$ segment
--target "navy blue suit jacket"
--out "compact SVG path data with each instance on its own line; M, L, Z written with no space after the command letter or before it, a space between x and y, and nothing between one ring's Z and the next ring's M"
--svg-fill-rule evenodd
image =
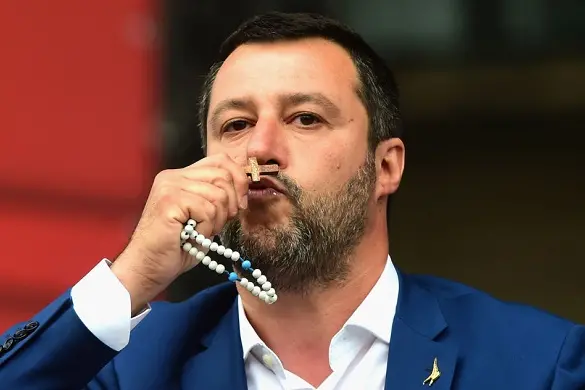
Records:
M69 293L64 294L30 321L10 329L0 355L0 390L66 390L70 389L147 390L185 389L192 390L246 390L246 379L239 332L235 286L226 283L207 290L182 303L156 303L148 317L133 330L129 345L118 354L95 338L80 321L73 310ZM459 284L432 277L410 276L399 273L400 290L397 310L392 330L387 368L386 389L391 390L424 390L423 380L428 376L435 356L442 375L432 386L433 390L458 389L483 390L568 390L585 389L585 328L529 307L501 302L485 294Z

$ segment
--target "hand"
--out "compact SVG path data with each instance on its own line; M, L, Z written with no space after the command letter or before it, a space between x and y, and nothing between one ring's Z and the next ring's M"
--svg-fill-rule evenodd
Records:
M191 218L198 222L196 230L209 238L219 233L227 221L236 216L239 210L247 208L248 179L242 167L225 154L207 157L186 168L162 171L156 177L140 220L127 247L112 265L112 270L130 293L133 313L145 306L179 276L196 265L198 260L183 251L180 245L180 234L185 223Z

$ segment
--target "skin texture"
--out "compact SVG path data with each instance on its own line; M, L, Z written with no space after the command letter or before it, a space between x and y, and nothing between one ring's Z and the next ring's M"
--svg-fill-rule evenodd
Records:
M360 81L350 56L343 48L329 41L315 38L284 42L245 44L236 49L226 60L219 71L212 89L207 128L208 155L226 154L238 164L245 165L247 157L255 156L260 164L277 162L285 178L294 183L302 194L300 204L306 206L313 200L339 195L363 168L368 156L368 115L355 90ZM286 368L317 387L330 373L328 350L330 341L369 292L383 271L389 249L386 216L387 197L398 189L404 167L404 146L398 138L381 142L372 153L372 182L367 192L369 196L362 206L367 218L361 218L363 230L348 254L346 271L341 281L334 283L315 283L304 289L284 288L276 304L268 306L245 291L240 291L248 318L260 336L282 361ZM275 241L265 234L268 229L289 229L295 212L294 197L281 197L249 199L248 208L237 216L241 235L252 237L268 252L276 249ZM316 115L319 120L314 120L308 113ZM331 203L333 209L343 205Z
M286 190L286 196L252 197L250 204L268 205L286 201L293 210L285 223L259 223L259 220L270 220L270 212L247 213L240 217L228 221L221 234L222 241L227 247L236 248L245 258L253 260L254 266L267 276L279 293L293 293L299 295L307 295L316 289L328 288L345 283L350 269L352 252L363 236L367 222L368 203L375 183L375 166L370 153L363 167L339 189L333 188L323 194L306 191L283 173L279 174L278 179Z

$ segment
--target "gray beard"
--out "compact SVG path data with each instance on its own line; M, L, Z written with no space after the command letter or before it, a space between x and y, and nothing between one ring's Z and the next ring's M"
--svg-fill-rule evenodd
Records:
M293 211L288 224L275 227L255 227L253 233L244 233L240 222L237 218L228 222L220 234L220 238L225 246L239 251L243 257L250 260L253 268L260 269L277 291L305 294L315 289L323 288L346 281L350 270L352 252L364 235L367 219L368 203L374 189L376 179L373 155L368 154L368 158L358 172L339 189L319 196L310 195L287 176L280 174L276 178L286 187ZM240 263L236 263L235 268L238 273L243 274Z

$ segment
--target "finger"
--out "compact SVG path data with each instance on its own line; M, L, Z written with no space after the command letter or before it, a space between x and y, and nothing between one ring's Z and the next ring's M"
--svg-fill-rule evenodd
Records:
M214 226L218 210L217 206L203 196L182 190L181 196L179 198L179 205L181 209L186 211L189 217L197 222L196 230L207 238L211 238L213 234Z
M211 202L201 196L190 193L183 193L180 200L181 206L188 213L188 217L197 221L196 229L198 234L201 234L207 238L212 239L213 223L216 217L217 207ZM183 255L184 262L183 273L191 269L200 263L202 259L185 252ZM207 254L208 250L192 240L191 244L199 250Z
M229 198L228 207L230 217L234 217L237 213L239 200L235 188L232 175L228 170L222 168L208 167L202 167L196 170L194 169L184 174L184 178L194 185L197 185L202 182L217 186L225 191Z
M227 221L229 213L229 197L223 189L208 183L198 182L197 184L192 186L186 185L182 187L182 192L199 196L206 200L215 206L214 217L208 221L211 225L211 231L207 234L214 235L221 231L221 230Z
M222 153L207 157L194 164L194 166L209 166L227 169L232 175L234 185L241 209L247 208L247 197L249 182L243 166L237 163L230 157L226 154Z

